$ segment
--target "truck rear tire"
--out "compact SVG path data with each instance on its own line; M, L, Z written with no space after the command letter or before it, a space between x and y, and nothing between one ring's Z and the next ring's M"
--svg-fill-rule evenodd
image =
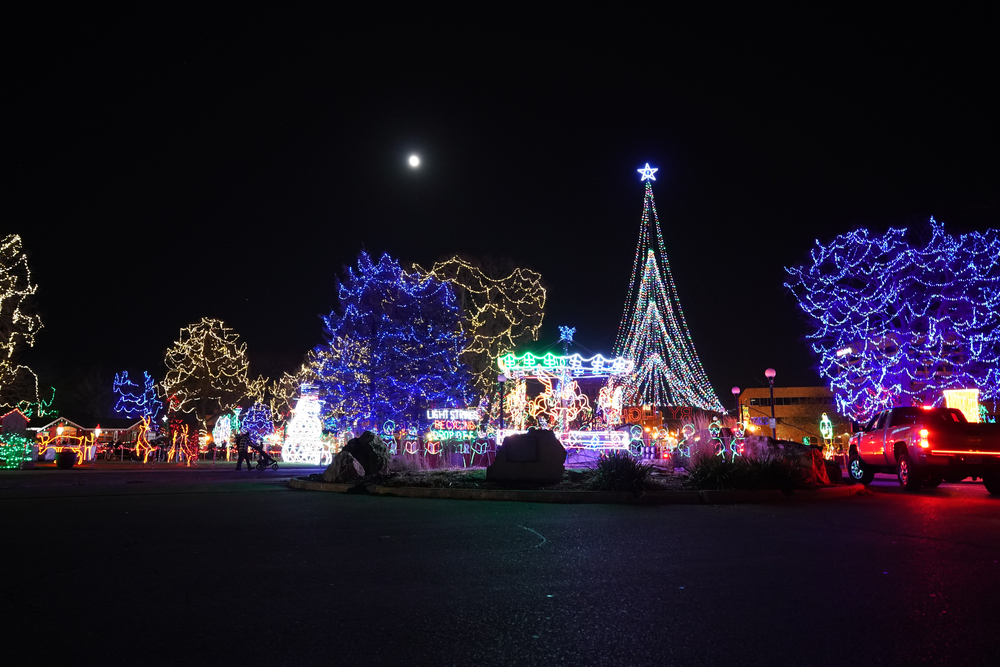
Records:
M1000 495L1000 475L992 475L983 478L983 482L986 489L991 495Z
M875 472L863 463L860 459L855 456L850 458L848 462L848 473L852 481L866 485L870 484L873 479Z
M897 478L901 487L907 491L918 491L922 483L914 467L910 458L907 454L903 454L897 462Z

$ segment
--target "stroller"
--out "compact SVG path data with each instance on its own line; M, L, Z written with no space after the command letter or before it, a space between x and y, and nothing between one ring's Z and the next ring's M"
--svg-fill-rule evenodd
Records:
M276 460L264 451L261 446L250 442L249 448L257 452L258 456L256 467L257 471L262 471L269 467L276 471L278 468L278 464Z

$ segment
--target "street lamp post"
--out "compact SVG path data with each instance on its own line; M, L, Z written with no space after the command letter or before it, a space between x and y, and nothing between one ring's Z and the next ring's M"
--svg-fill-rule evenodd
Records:
M739 397L741 391L738 386L734 386L731 390L732 395L733 394L736 407L735 419L736 423L740 423L741 419L741 407Z
M776 375L776 371L772 368L765 369L765 375L769 381L770 393L771 417L770 425L772 432L772 438L777 439L775 410L774 395L774 379Z

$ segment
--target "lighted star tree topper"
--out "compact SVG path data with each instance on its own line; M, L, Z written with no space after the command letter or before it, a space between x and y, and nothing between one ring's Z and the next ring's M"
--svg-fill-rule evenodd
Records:
M680 303L665 247L658 217L651 182L657 169L647 165L639 171L645 190L639 239L634 260L628 295L615 346L615 353L634 362L634 371L623 389L625 404L681 405L721 412L725 410L711 386L695 349Z

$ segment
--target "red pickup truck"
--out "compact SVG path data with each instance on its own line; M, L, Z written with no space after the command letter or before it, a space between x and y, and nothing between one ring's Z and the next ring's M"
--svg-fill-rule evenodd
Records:
M895 473L901 486L910 492L923 486L935 487L943 481L954 483L968 477L981 478L990 494L1000 495L1000 424L969 423L961 411L951 408L896 407L879 412L859 433L854 434L850 442L848 472L853 481L869 484L875 473Z

